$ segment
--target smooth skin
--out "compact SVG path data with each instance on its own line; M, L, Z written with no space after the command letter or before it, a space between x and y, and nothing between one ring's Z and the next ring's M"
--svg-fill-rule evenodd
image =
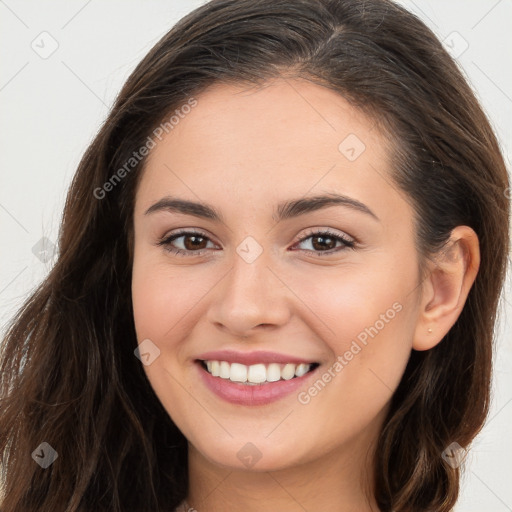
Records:
M200 512L241 511L378 511L371 492L371 458L391 397L401 379L412 349L427 350L439 343L459 316L479 266L478 238L472 229L462 225L453 230L449 249L430 262L426 280L419 275L419 256L414 244L414 219L410 202L391 180L391 145L373 121L333 91L304 80L278 78L259 88L218 83L197 97L198 105L152 149L137 191L134 213L134 256L132 289L135 325L139 343L148 338L160 349L160 356L144 368L154 392L188 441L190 486L187 501ZM267 351L296 355L321 364L316 376L322 376L367 327L373 326L397 302L402 308L307 404L299 403L297 392L265 406L238 406L216 397L198 378L197 355L210 350ZM375 216L347 205L333 205L276 223L275 214L279 202L329 193L343 194L364 204ZM223 222L168 210L146 211L165 196L206 203L221 213ZM239 255L236 248L249 236L264 250L251 264ZM261 457L251 468L236 455L249 442L256 447ZM341 143L352 133L366 147L357 158ZM200 232L199 237L183 236L163 246L158 241L184 228ZM325 229L356 244L351 249L336 239L310 236ZM185 255L172 254L171 248L187 251ZM310 378L305 391L315 382Z

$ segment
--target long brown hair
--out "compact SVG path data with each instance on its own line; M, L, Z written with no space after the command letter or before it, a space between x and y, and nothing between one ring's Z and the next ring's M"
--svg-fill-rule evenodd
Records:
M131 260L133 206L137 183L146 158L125 167L164 119L214 83L242 82L258 84L277 76L300 77L330 88L376 119L395 142L395 161L392 178L414 204L418 252L423 260L442 248L454 226L468 225L478 233L481 251L480 270L459 319L442 342L429 351L413 351L380 435L375 462L375 497L382 512L449 511L459 493L459 469L452 469L440 455L454 440L465 448L481 429L488 412L494 324L506 268L509 245L509 185L507 173L497 140L476 98L458 68L431 31L416 16L387 0L214 0L189 13L163 37L135 69L120 92L105 123L82 158L67 197L60 234L58 258L51 272L14 317L2 345L0 443L4 493L2 512L147 511L170 511L187 495L187 441L174 424L153 391L133 350L137 347L131 302ZM52 465L43 469L30 456L45 441L59 454Z

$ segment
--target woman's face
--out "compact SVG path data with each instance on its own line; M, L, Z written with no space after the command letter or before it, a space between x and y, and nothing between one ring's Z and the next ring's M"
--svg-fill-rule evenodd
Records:
M178 121L152 150L137 192L134 216L135 239L132 288L136 330L145 371L158 398L187 439L196 457L225 466L267 471L279 469L358 449L358 457L378 433L391 396L402 376L411 351L418 312L419 283L418 256L414 247L413 209L391 180L390 149L375 123L333 91L301 80L275 80L256 90L218 84L197 97L196 107L183 109ZM339 197L329 202L316 196Z

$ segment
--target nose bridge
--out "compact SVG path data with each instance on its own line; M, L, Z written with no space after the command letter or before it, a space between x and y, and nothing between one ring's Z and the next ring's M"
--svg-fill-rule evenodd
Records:
M238 335L243 335L258 325L277 325L286 321L287 315L287 308L282 284L271 269L272 263L269 251L265 250L253 237L246 237L236 248L236 254L233 254L233 264L230 271L223 281L210 309L210 320L217 324L221 324L227 329Z

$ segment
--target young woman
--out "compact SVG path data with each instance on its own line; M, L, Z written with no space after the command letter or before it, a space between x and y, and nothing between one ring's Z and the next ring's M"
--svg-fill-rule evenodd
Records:
M4 483L3 512L52 511L317 511L445 512L454 508L464 452L480 430L488 412L494 324L509 251L509 180L496 138L482 110L458 68L431 31L412 14L388 0L213 0L184 17L148 54L129 77L104 124L79 165L65 204L57 264L14 319L2 346L0 442Z

